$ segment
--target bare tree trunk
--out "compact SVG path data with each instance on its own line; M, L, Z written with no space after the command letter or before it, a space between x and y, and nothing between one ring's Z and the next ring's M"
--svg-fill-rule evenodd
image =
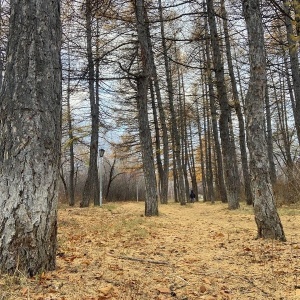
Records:
M148 216L158 215L158 207L157 190L153 153L152 140L148 117L147 98L150 76L152 75L153 69L147 35L147 29L145 21L146 18L145 13L145 7L144 0L135 0L135 10L137 25L137 31L140 48L142 69L140 75L137 76L137 98L136 96L139 122L139 133L141 145L142 155L146 189L145 215Z
M230 122L231 114L227 96L224 73L224 68L222 60L222 55L220 50L218 33L216 26L213 4L213 0L207 0L207 6L208 20L212 46L213 58L218 96L220 107L220 113L219 126L222 150L224 175L226 187L228 204L229 209L236 209L239 207L240 185L240 181L237 166L236 151L233 137L230 134Z
M160 133L158 120L157 107L156 109L155 95L153 85L153 84L150 80L150 86L151 102L153 115L153 119L155 135L155 152L156 160L158 175L159 184L158 185L158 190L160 196L161 194L162 183L164 175L164 171L161 156L161 152Z
M286 0L282 0L283 6L285 13L285 19L287 38L288 43L289 47L289 53L291 66L291 70L293 83L293 87L295 99L295 104L294 117L298 141L300 145L300 78L299 63L297 42L294 36L293 29L292 19L290 16L290 9L289 11L290 2Z
M90 144L90 153L89 160L88 173L87 177L83 191L82 199L80 205L82 207L88 207L90 202L92 199L95 205L100 205L99 190L99 182L97 165L98 153L98 139L99 117L99 106L96 102L95 91L95 72L94 68L95 68L93 57L92 46L92 5L91 0L86 0L86 32L88 70L89 95L91 112L92 128Z
M186 110L185 97L185 92L184 87L183 76L181 71L179 67L179 65L176 66L177 71L178 93L178 102L179 120L181 147L181 154L182 170L184 178L185 196L188 201L190 192L189 192L188 169L188 157L187 134L187 124L185 110ZM175 56L179 58L176 59L180 60L177 49L175 46Z
M208 91L209 103L211 118L211 124L216 155L217 167L216 174L217 172L217 188L219 196L222 202L225 203L227 202L227 194L224 177L222 156L221 147L219 139L219 134L217 120L217 115L216 102L215 104L217 98L214 91L213 80L211 71L212 67L210 53L209 40L207 37L205 46L206 54L206 62L207 66L206 67L207 71ZM211 171L211 186L208 187L212 190L213 189L212 184L213 186L213 176ZM209 200L213 202L215 201L215 194L213 191L213 198ZM206 25L206 30L208 33L207 23ZM210 164L212 163L210 157ZM209 142L210 144L210 139Z
M178 131L178 127L177 120L174 107L174 102L172 82L171 73L169 63L169 59L167 53L167 48L164 31L164 26L162 9L161 0L158 1L159 5L160 22L161 30L161 34L163 50L164 59L166 76L167 80L167 85L169 105L171 122L171 132L173 144L173 150L175 154L174 156L175 160L173 164L173 169L176 167L177 180L178 194L180 204L184 205L186 203L186 199L184 187L184 182L182 166L181 157L180 136Z
M200 104L197 96L195 102L195 104L196 118L197 124L198 133L200 152L200 160L202 180L202 185L203 201L206 201L207 199L207 185L206 178L205 167L204 160L205 162L204 151L204 147L202 139L203 136L202 133L203 130L205 136L205 132L204 128L202 129L201 125L200 108ZM206 127L205 126L205 120L201 123L203 123L203 127ZM202 97L204 100L204 92L203 90ZM203 73L201 77L203 78Z
M262 19L259 0L242 0L243 11L248 33L250 68L250 79L248 92L245 101L247 116L247 140L250 156L250 169L252 180L252 188L254 196L254 207L255 219L257 226L259 238L267 238L276 239L284 241L286 240L282 225L275 205L273 190L270 178L268 160L265 132L264 112L266 77L266 64L264 42L264 37Z
M228 65L229 74L231 81L232 90L235 110L237 115L239 127L239 140L241 156L242 167L244 182L244 186L246 202L249 206L253 204L253 196L251 188L250 176L249 171L246 145L245 129L242 109L240 103L238 92L237 85L234 73L233 64L232 60L230 39L227 20L227 14L225 6L224 0L221 0L221 4L223 19L223 24L225 40L227 61Z
M158 78L156 70L154 69L155 74L154 76L154 80L155 92L157 100L158 108L159 112L160 122L162 130L163 155L163 167L161 179L161 184L160 199L161 203L166 204L168 203L168 198L169 176L169 154L168 133L166 121L166 118L164 110L160 93L160 88L158 82Z
M199 194L198 189L197 180L197 176L195 160L195 153L193 139L192 125L190 120L189 124L188 129L189 127L189 141L190 141L189 145L188 158L189 156L188 162L189 172L191 179L192 189L194 192L196 196L194 200L199 201L198 194Z
M0 104L0 172L1 176L0 187L0 271L7 273L13 273L18 270L27 275L33 276L46 270L55 270L56 259L57 209L61 130L61 71L60 52L61 34L59 1L30 0L23 2L11 0L11 6L10 29L6 73L1 93Z
M158 113L161 126L162 134L163 162L161 162L161 165L158 165L159 169L160 185L160 201L163 205L168 203L168 197L169 175L169 154L168 133L166 121L166 115L163 106L158 77L156 68L154 60L154 55L152 47L152 43L151 39L149 26L149 22L146 22L147 30L148 44L150 49L151 61L153 68L153 77L154 89L157 101L158 110L159 114ZM160 140L156 141L157 145L156 153L157 157L158 164L161 154L161 146L159 141ZM148 21L147 11L146 10L146 17ZM158 121L157 124L158 127Z
M207 113L206 117L207 123L207 141L206 146L207 156L206 160L207 168L206 179L207 177L207 200L211 201L213 203L215 202L216 194L215 195L214 184L214 178L217 176L214 176L213 167L214 163L213 162L213 139L211 135L212 133L212 120L211 120L209 115ZM219 187L220 187L220 182L219 178L217 178ZM219 196L222 198L222 195Z
M71 80L70 76L71 68L70 59L70 55L69 42L68 44L68 71L67 92L67 120L68 124L69 146L70 164L69 183L69 205L74 207L75 203L75 189L74 182L75 184L74 178L75 174L74 157L74 138L73 133L72 114L70 102L70 95L71 91L70 84Z
M266 116L267 134L266 139L267 145L268 157L270 169L270 177L273 185L276 181L276 170L274 161L273 142L272 124L271 121L271 112L270 107L269 94L267 84L266 87L265 98L266 112Z

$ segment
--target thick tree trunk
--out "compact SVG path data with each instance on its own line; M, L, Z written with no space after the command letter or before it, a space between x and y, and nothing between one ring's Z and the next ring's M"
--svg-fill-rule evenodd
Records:
M59 10L59 1L29 0L23 2L12 0L10 4L11 8L10 27L6 73L0 100L0 172L1 176L0 187L0 271L12 273L18 270L25 274L31 276L46 270L51 270L55 269L57 221L57 204L61 130L61 74L60 51L61 34Z
M151 61L150 52L147 36L147 30L145 22L145 11L144 0L136 0L135 5L135 12L136 16L138 37L140 48L142 69L136 80L137 84L137 103L139 126L139 133L141 145L146 190L145 213L146 216L158 215L158 208L157 189L153 153L152 140L148 116L147 102L148 102L147 96L148 92L150 75L151 77L153 70Z
M244 0L242 2L244 15L248 33L250 66L250 79L248 92L245 101L247 116L247 140L250 156L250 169L252 180L252 188L254 196L254 208L255 218L258 230L258 238L270 238L285 241L285 237L282 225L275 206L274 199L273 190L270 178L268 160L265 132L264 103L266 80L266 65L263 28L259 0Z

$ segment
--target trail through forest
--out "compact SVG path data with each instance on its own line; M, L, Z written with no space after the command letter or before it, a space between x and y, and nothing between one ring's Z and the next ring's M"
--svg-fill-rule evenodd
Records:
M59 209L59 223L57 265L57 271L43 273L31 279L27 279L16 271L16 276L0 276L0 299L30 299L93 300L112 299L165 300L178 299L182 300L201 299L211 300L222 299L300 299L300 210L295 208L281 208L279 211L288 241L284 243L270 240L255 240L256 228L251 207L242 206L238 211L229 211L226 204L195 203L184 206L173 203L159 207L160 217L143 217L144 203L112 203L102 207L78 208L63 207Z

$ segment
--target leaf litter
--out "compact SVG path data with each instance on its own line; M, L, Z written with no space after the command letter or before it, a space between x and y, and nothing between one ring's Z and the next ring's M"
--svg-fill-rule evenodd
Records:
M160 213L159 217L143 217L144 203L127 202L121 203L105 204L101 207L79 208L63 207L59 209L59 229L58 236L57 269L52 272L47 272L30 279L23 276L0 276L0 299L71 300L102 300L106 299L151 300L169 300L173 299L188 300L196 299L217 300L263 299L288 300L300 299L300 209L284 208L279 211L288 242L284 243L272 240L256 240L256 227L251 207L243 205L236 211L227 210L227 204L217 203L213 204L200 202L183 206L173 203L159 206Z

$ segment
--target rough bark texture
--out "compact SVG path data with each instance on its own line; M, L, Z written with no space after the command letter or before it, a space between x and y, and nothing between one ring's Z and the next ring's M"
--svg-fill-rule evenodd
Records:
M137 24L137 30L140 47L142 68L141 72L137 77L137 104L139 124L139 133L141 145L143 164L143 168L145 180L146 190L145 215L148 216L158 215L158 206L157 189L153 153L152 140L148 117L147 98L150 77L153 71L147 35L147 30L145 22L145 8L143 0L136 0L135 5L135 9Z
M57 188L59 164L61 121L61 75L60 52L61 31L58 0L49 1L39 0L18 1L12 0L10 4L11 8L10 29L6 73L0 100L0 173L1 177L0 186L0 271L13 274L17 269L25 274L32 276L45 270L55 269L57 221Z
M263 238L270 238L285 241L285 237L282 225L275 206L272 186L270 178L269 170L267 149L265 133L264 107L264 103L266 80L266 65L263 28L259 3L259 0L243 0L243 10L248 32L250 67L250 79L248 93L245 100L246 110L247 114L246 118L247 122L247 140L250 156L250 169L252 182L252 188L254 196L254 208L255 218L258 230L258 237Z

